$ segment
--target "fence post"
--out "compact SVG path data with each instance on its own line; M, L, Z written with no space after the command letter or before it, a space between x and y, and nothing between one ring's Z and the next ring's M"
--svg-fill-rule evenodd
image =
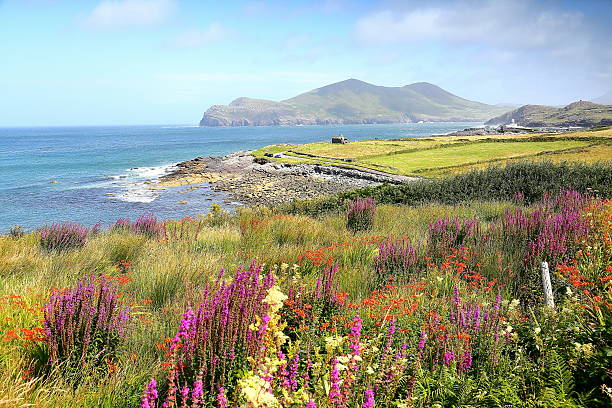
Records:
M541 264L541 270L542 282L543 286L546 305L552 309L555 307L553 295L548 263L544 261Z

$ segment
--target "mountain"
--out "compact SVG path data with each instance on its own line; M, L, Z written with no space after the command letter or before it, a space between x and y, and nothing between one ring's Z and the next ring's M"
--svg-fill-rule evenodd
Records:
M558 127L579 126L583 127L602 126L612 125L612 105L601 105L585 101L579 101L560 108L542 105L525 105L515 110L489 120L485 124L490 125L513 124L530 127Z
M612 90L609 91L603 95L597 98L592 100L592 102L600 104L604 104L608 105L612 104Z
M346 124L394 123L406 123L422 121L481 121L508 111L507 107L494 106L468 100L450 93L435 85L425 82L415 83L401 87L390 87L378 86L354 79L349 79L310 91L280 102L242 97L234 100L228 105L214 105L205 112L199 126L260 126L283 125Z

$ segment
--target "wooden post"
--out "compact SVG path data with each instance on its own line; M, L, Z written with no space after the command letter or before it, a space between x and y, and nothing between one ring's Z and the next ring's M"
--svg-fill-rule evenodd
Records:
M541 270L542 282L543 286L546 305L552 309L555 307L553 295L551 282L548 263L544 261L541 265Z

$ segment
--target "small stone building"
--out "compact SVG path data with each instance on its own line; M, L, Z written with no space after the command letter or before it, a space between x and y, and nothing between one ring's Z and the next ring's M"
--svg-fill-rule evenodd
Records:
M341 134L340 135L332 137L331 142L334 144L345 144L349 142L349 140Z

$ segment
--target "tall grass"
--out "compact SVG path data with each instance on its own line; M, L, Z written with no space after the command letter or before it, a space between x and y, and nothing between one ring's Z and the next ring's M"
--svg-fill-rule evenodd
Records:
M468 202L457 205L426 203L417 206L380 204L370 231L347 231L345 214L333 211L314 218L302 215L281 215L267 210L250 210L214 221L172 220L172 233L154 237L128 229L114 228L89 237L84 245L65 251L49 251L41 247L37 232L17 237L0 236L0 399L38 406L137 406L152 376L163 399L167 390L167 343L174 338L182 314L206 302L213 287L230 285L237 266L263 262L276 276L277 286L291 298L270 318L277 319L262 341L273 351L238 366L222 383L210 381L207 398L212 403L222 391L214 387L222 385L230 405L240 400L266 369L272 370L271 394L286 406L305 406L304 394L321 406L328 404L332 378L341 395L353 395L358 407L373 397L377 406L385 406L408 389L416 405L458 405L459 395L463 404L486 405L495 399L503 406L556 406L543 390L552 385L543 368L557 359L546 353L552 349L572 364L569 373L584 373L567 400L575 404L578 391L584 397L606 370L596 365L605 356L599 354L606 337L598 324L606 292L608 244L591 236L603 228L604 218L589 219L588 236L576 235L579 229L566 228L558 240L567 243L565 257L549 259L551 266L581 252L586 260L565 270L572 284L597 283L602 287L588 287L590 297L572 287L572 295L567 295L563 276L553 276L559 308L554 318L540 307L539 269L524 260L532 240L544 229L544 218L533 230L515 225L510 219L518 214L527 219L538 210L545 211L552 226L576 213L602 214L601 208L580 210L583 202L570 195L560 199L550 196L537 205L508 201ZM30 333L42 324L42 308L49 300L49 288L77 288L79 280L94 273L118 282L117 298L131 306L132 323L115 355L97 375L85 376L76 386L51 371L46 379L34 377L30 362L35 349ZM179 377L192 393L199 370L190 368L189 381ZM486 324L500 295L500 319ZM224 307L206 307L223 323ZM478 220L479 231L463 230L467 221ZM241 303L233 296L227 311ZM571 302L580 295L584 308ZM455 285L459 291L459 303L453 300ZM439 248L437 260L428 249ZM221 268L227 271L222 280L217 279ZM358 348L362 361L351 357ZM592 391L602 401L601 391Z

